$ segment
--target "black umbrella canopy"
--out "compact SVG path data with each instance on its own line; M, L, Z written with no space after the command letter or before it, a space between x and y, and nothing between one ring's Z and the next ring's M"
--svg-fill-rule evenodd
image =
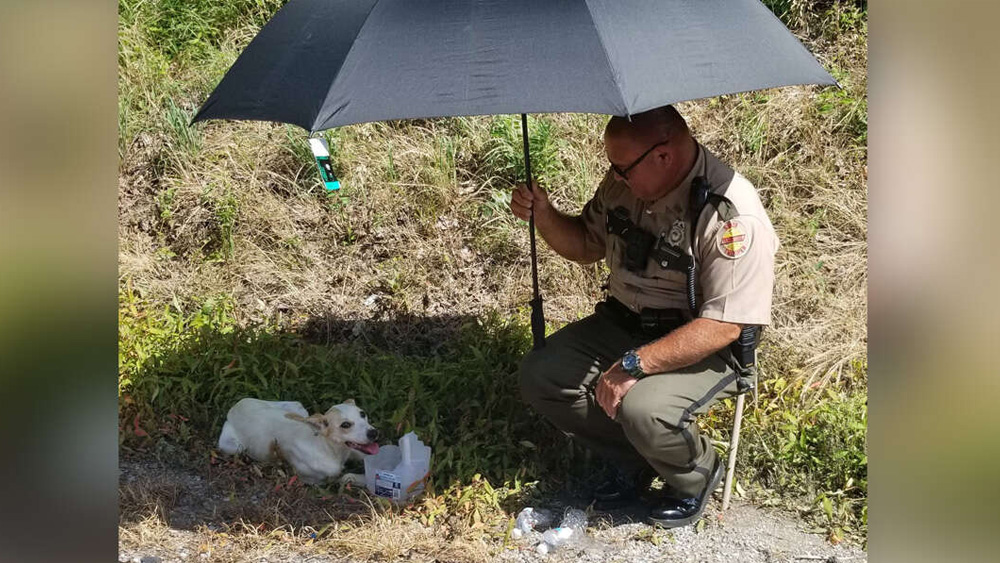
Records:
M836 84L831 76L759 0L290 0L245 49L193 120L220 118L274 121L296 124L311 132L338 126L379 120L510 113L577 112L629 115L674 102L794 84Z

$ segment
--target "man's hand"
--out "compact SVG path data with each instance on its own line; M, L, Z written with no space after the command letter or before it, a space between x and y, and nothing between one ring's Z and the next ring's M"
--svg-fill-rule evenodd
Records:
M618 409L626 393L636 384L638 380L624 371L619 361L600 376L595 392L597 402L611 420L616 418Z
M591 264L604 256L604 248L587 247L587 230L582 219L578 216L570 216L560 213L557 208L550 203L547 193L538 186L536 182L532 182L533 190L529 190L525 184L518 185L512 193L510 209L517 218L526 221L530 220L532 209L534 210L535 226L542 237L556 253L565 258L583 264Z
M529 190L525 184L519 184L512 193L510 208L513 214L521 220L528 221L531 213L531 209L534 208L536 220L541 216L546 215L552 208L548 199L547 193L540 188L537 183L532 181L533 190Z

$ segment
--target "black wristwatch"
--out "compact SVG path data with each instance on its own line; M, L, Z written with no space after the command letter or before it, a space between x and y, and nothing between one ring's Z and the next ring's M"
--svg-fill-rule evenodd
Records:
M643 370L641 364L641 359L635 349L632 349L625 353L622 359L622 367L625 372L637 379L641 379L647 375Z

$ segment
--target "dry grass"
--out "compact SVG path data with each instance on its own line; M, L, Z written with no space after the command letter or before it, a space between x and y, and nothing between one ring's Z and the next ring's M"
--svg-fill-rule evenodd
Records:
M184 552L201 560L224 562L258 560L293 561L315 556L318 560L391 561L403 558L416 561L482 561L503 546L496 540L502 533L482 523L459 517L463 510L456 510L448 518L427 524L427 514L432 513L436 501L432 497L405 511L377 501L361 491L348 491L341 495L296 484L286 485L288 478L279 467L245 467L241 459L216 465L207 475L173 465L134 460L129 455L124 462L125 474L120 485L120 550L176 560Z
M505 214L503 198L510 181L498 178L482 165L491 118L467 118L438 122L368 124L344 128L332 134L345 191L340 196L323 194L300 132L286 125L214 123L196 127L200 148L182 153L165 135L138 137L126 153L122 163L120 271L147 297L166 302L222 293L235 298L238 314L248 322L288 314L316 317L335 312L342 317L363 319L379 312L480 314L485 310L518 311L530 296L526 229ZM797 87L681 105L700 141L758 185L781 239L773 327L766 336L779 361L764 365L769 369L798 369L809 380L838 381L859 376L851 366L864 359L866 342L866 158L862 146L838 130L837 112L819 113L816 88ZM603 116L549 116L562 167L551 178L555 202L567 211L579 210L604 170L599 133ZM558 325L588 311L605 276L601 266L582 268L559 258L541 244L541 281L549 319ZM853 94L864 94L864 60L845 71Z
M205 528L189 531L175 529L154 515L119 527L119 550L126 553L138 552L166 559L180 559L183 553L185 558L214 563L230 563L250 561L395 561L403 559L418 562L446 561L458 563L483 561L489 558L490 550L484 542L459 538L442 537L437 530L425 527L416 522L380 517L362 522L342 524L335 532L326 531L328 537L316 540L308 537L311 531L305 531L305 535L282 529L264 530L245 524L228 532L220 532Z
M696 109L695 128L717 153L754 182L766 203L782 244L778 255L772 326L767 332L768 345L764 366L771 370L800 370L808 380L806 389L819 377L825 383L864 376L851 367L866 357L866 294L867 270L865 157L831 131L836 125L817 118L805 88L763 93L755 104L750 97L724 101L713 107ZM732 132L732 125L746 119L749 104L759 124L764 146L753 154L745 154L745 138ZM778 361L767 359L773 353Z

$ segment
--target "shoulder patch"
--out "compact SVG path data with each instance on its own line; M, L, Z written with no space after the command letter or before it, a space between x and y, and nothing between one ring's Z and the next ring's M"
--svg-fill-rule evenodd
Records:
M746 254L752 244L752 240L750 232L744 224L737 219L733 219L725 222L719 230L716 236L718 248L723 256L730 259L736 259Z

